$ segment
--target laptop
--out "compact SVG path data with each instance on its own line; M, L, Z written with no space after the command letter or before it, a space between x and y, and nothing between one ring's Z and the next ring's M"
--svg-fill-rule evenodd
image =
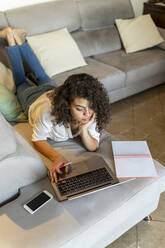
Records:
M71 200L98 191L108 188L120 183L117 178L102 157L97 155L95 155L85 160L75 163L72 164L71 168L71 172L68 174L64 174L64 176L60 176L57 184L51 182L52 185L56 196L58 201Z

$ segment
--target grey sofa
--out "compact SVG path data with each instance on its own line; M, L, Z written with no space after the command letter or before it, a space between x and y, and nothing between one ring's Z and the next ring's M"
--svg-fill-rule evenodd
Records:
M127 97L164 82L165 80L165 51L158 47L156 47L142 51L130 54L126 54L122 47L122 45L119 34L115 25L115 19L120 18L130 18L134 17L132 6L129 0L109 0L105 1L97 0L62 0L18 8L6 11L0 13L0 28L8 25L12 27L23 27L27 29L29 35L33 35L47 32L66 27L72 35L79 47L88 65L83 67L79 68L59 74L53 77L58 85L62 84L68 75L75 73L84 72L91 74L100 79L107 89L110 97L111 103ZM165 38L164 30L161 30Z
M46 189L53 193L51 186L46 176L47 172L43 163L36 152L31 148L31 129L28 123L22 123L11 127L0 114L0 125L2 134L4 138L0 140L0 147L4 146L0 153L0 205L0 230L1 247L18 248L34 247L61 248L80 248L84 247L91 248L102 248L111 243L129 229L155 210L158 204L160 195L165 189L165 168L154 160L158 174L158 178L144 179L137 179L116 187L72 201L58 202L54 199L33 216L27 213L22 206L29 199L42 190ZM118 32L114 24L115 18L132 18L134 14L129 0L83 0L77 1L63 0L15 9L0 13L0 28L7 26L18 27L25 27L31 35L52 31L66 26L76 41L88 64L87 66L57 75L53 77L58 85L62 84L65 78L72 73L87 72L99 78L108 90L112 102L119 100L163 82L165 74L165 51L157 47L133 54L126 55L123 49ZM73 140L65 143L52 144L52 146L73 162L93 155ZM97 152L102 155L109 165L112 166L112 158L111 141L115 138L106 132L102 132L100 147ZM49 165L49 161L42 157L45 164ZM4 41L0 41L1 45L5 45ZM19 195L15 200L11 199Z
M0 203L4 205L0 207L0 238L2 247L17 248L39 248L43 247L52 248L83 248L85 243L85 248L102 248L113 242L125 232L155 210L158 205L161 192L165 191L165 168L155 160L154 163L159 177L145 179L141 178L129 181L111 188L70 201L58 202L55 197L35 214L31 215L23 208L23 204L43 190L47 190L54 195L53 189L46 175L46 170L42 161L22 136L30 143L31 135L32 131L28 123L25 124L21 123L13 127L10 126L0 113L0 120L1 134L0 147L3 147L0 152L1 157L0 164ZM52 146L60 153L74 162L92 156L93 152L88 152L75 140L70 140L65 142L52 143ZM108 133L103 131L101 135L100 146L97 152L99 156L102 155L113 171L111 141L115 139ZM10 198L15 196L19 196L15 199Z

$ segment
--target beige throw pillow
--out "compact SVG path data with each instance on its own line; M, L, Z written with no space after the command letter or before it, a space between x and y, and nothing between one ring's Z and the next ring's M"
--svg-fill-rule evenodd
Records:
M50 77L59 73L70 70L74 68L80 67L86 65L86 64L76 43L73 39L71 35L69 33L66 28L51 32L33 36L29 37L27 37L27 41L39 60L45 71Z
M15 92L15 85L13 77L11 70L7 68L4 64L0 62L0 84L2 84L6 86L10 91Z
M116 24L118 29L125 49L127 53L130 53L138 51L155 46L163 42L163 39L159 33L157 28L149 14L145 15L139 16L138 17L131 19L116 19Z

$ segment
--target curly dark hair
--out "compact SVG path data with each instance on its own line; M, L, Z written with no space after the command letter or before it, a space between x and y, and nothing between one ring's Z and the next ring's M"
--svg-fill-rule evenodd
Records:
M106 90L103 85L97 79L92 76L85 73L79 74L74 74L68 77L63 84L48 95L51 101L52 108L51 113L54 117L54 123L61 124L68 128L68 123L71 123L73 120L71 115L69 105L74 101L76 97L85 99L89 101L89 107L95 112L96 116L96 122L97 130L100 131L102 130L104 125L107 124L110 118L110 104L108 95Z

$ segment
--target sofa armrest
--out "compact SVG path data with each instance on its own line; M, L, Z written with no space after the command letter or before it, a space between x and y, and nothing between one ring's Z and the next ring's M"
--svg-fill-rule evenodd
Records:
M23 137L16 132L13 128L6 120L0 112L0 208L4 204L15 198L18 194L20 188L38 181L47 176L47 170L43 162L40 158L38 154L26 141Z
M0 112L0 139L1 137L0 146L0 162L5 158L10 155L16 152L17 145L15 136L12 129L10 125L6 120L2 114Z
M163 42L156 46L158 47L165 50L165 29L158 27L159 32L162 37L164 40Z

